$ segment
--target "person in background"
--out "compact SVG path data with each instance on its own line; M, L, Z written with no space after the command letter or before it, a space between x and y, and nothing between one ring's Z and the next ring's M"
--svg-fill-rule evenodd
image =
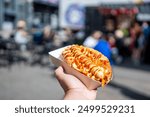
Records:
M120 61L118 49L116 45L116 40L114 35L110 33L109 35L108 33L108 41L110 45L112 56L113 61L117 64L118 64L122 61Z
M150 22L147 22L144 27L143 30L145 39L144 42L144 50L143 54L144 58L143 57L143 62L147 64L150 64L150 53L149 55L150 49Z
M105 36L101 36L101 37L98 42L94 48L96 50L100 52L108 58L111 64L113 64L112 55L111 49L110 45L106 39L106 38L103 37Z
M33 43L36 45L41 45L42 43L42 36L43 36L42 32L38 26L33 26L32 29Z
M132 60L134 64L135 65L139 65L140 63L140 53L141 55L140 51L141 53L140 48L140 43L139 43L142 38L144 38L142 36L142 32L141 27L139 23L135 22L133 29L135 32L135 38L133 42L133 49L132 56Z
M94 48L97 44L99 39L102 35L102 32L98 31L95 31L91 34L93 35L91 35L85 39L85 42L84 40L83 45L87 47Z
M52 30L50 25L48 25L44 27L43 33L42 37L43 35L42 40L42 45L44 46L45 50L45 54L51 50L53 50L54 46L54 40L55 32Z
M26 22L22 20L20 20L19 22L18 20L17 28L17 32L16 30L15 37L14 38L16 43L20 46L20 49L21 51L25 51L26 50L26 46L28 42L28 38L27 37L28 35L26 31L25 32Z
M48 43L52 43L53 42L53 38L55 34L51 28L52 27L48 25L44 27L43 32L43 37L42 42L43 44Z
M118 59L117 57L118 61L117 59L118 63L122 63L124 60L124 55L125 57L124 50L124 42L123 44L124 36L122 30L118 29L115 31L116 45L116 46L118 50Z
M73 33L71 29L67 27L68 28L64 28L58 32L58 35L60 40L62 44L60 45L65 46L66 46L74 43L74 39L73 36L74 38Z

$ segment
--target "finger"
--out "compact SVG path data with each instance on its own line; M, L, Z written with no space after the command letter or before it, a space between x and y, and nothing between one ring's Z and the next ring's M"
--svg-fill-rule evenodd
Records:
M60 84L64 90L65 92L69 89L68 86L68 85L65 79L66 78L66 74L64 72L63 68L61 66L59 67L55 70L56 77Z
M58 80L62 80L62 78L66 77L66 74L65 74L63 69L60 65L55 71L55 73L57 77Z

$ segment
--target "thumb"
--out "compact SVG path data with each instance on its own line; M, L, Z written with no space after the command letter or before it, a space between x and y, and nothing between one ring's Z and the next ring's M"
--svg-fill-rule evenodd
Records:
M63 80L63 79L66 75L64 72L64 71L62 67L63 66L59 66L55 71L56 76L58 80Z

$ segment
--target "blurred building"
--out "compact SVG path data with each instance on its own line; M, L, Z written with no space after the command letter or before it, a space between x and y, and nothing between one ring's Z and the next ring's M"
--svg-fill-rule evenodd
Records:
M119 3L115 2L112 4L108 2L103 2L97 6L90 6L86 7L85 30L85 31L87 35L91 33L94 29L100 30L107 33L109 32L112 33L117 27L118 29L117 25L118 25L122 22L124 22L124 25L130 25L134 22L133 21L143 22L144 21L150 22L150 1L146 1L148 2L137 3L131 2L133 3Z
M114 17L112 18L113 20L117 16L126 15L131 14L139 20L147 20L149 18L150 6L150 0L91 0L61 0L59 6L59 26L63 28L66 27L68 27L72 29L85 29L87 33L88 34L89 34L94 30L96 29L103 30L105 23L105 19L107 19L107 17ZM138 16L136 15L141 14Z
M0 0L0 29L3 29L3 27L7 27L9 24L9 27L15 28L17 21L21 19L25 20L27 22L27 26L30 28L33 25L41 25L50 24L52 23L55 28L57 24L56 23L54 20L58 21L57 20L58 2L58 0Z
M58 8L59 0L34 0L32 4L34 17L33 19L33 23L34 25L38 25L39 24L43 26L44 25L49 24L53 27L51 28L57 28L58 26Z
M1 9L0 12L1 10L0 15L0 29L4 29L2 28L6 26L5 25L9 24L8 23L14 27L12 28L14 28L16 24L19 19L25 19L25 21L28 17L28 13L27 9L28 5L27 1L23 0L0 0L1 3L0 4L1 5L0 8Z

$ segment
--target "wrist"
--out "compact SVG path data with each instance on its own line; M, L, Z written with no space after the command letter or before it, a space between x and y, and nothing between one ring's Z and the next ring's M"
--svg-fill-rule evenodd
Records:
M69 90L65 93L64 100L90 100L91 98L91 100L96 98L97 91L96 90L92 91L90 91L86 89L71 89Z

